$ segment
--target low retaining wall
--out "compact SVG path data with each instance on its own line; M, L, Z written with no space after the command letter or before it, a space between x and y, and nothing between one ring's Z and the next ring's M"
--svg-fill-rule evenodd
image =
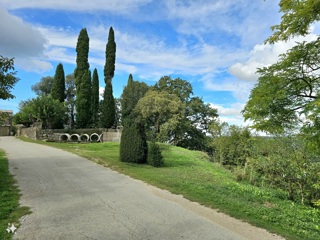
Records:
M17 134L19 136L25 136L34 139L43 139L43 140L47 139L53 141L60 141L83 142L120 142L121 138L122 129L76 129L72 130L72 133L66 132L66 130L60 129L41 129L38 127L32 127L28 128L20 127Z

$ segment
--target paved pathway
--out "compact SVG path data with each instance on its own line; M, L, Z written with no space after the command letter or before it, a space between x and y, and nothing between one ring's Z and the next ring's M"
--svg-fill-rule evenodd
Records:
M15 239L45 240L56 239L92 239L139 240L148 239L152 240L159 239L167 240L182 239L228 239L232 240L241 239L279 239L265 231L257 228L237 230L237 224L243 224L237 220L232 221L224 227L203 214L198 213L196 205L190 203L184 204L173 200L175 195L165 197L156 190L146 184L113 171L70 153L50 147L21 141L11 137L0 137L0 147L6 151L9 159L10 171L14 174L22 193L21 205L31 207L32 214L28 215L22 219L22 224L15 235Z

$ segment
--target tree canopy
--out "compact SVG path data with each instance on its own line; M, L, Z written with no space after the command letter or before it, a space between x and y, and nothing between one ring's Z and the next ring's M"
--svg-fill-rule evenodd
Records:
M90 126L91 114L91 106L90 108L91 102L91 74L89 68L90 66L88 61L89 47L89 37L86 28L83 28L80 32L78 38L76 49L77 54L76 61L76 68L74 72L74 75L76 79L76 121L77 127L82 128Z
M43 128L63 128L63 123L65 122L66 114L65 116L66 109L63 103L56 99L53 99L51 95L41 95L22 104L19 112L15 116L15 123L31 123L37 121L41 121L43 125Z
M49 76L45 76L47 77L42 77L40 81L32 86L31 88L34 93L39 96L43 95L47 95L51 93L51 91L53 83L53 77Z
M243 112L245 119L252 119L254 122L254 127L257 129L274 133L295 127L299 124L304 125L318 125L319 103L320 77L319 73L320 65L320 39L309 43L304 42L299 44L291 49L286 53L281 55L278 63L272 65L258 70L261 76L255 87L252 91L248 102L245 107Z
M103 96L103 100L101 112L101 117L100 121L102 126L105 127L109 128L115 124L116 116L115 118L116 111L115 100L114 100L112 83L112 79L114 76L115 67L116 49L116 44L114 38L114 32L112 27L111 26L109 30L108 41L106 45L106 50L105 52L106 60L104 68L104 79L106 84L105 91Z
M65 98L65 76L63 67L62 63L59 63L56 68L56 72L55 73L51 91L51 94L54 99L58 99L60 102L64 102Z
M260 130L272 133L282 133L288 130L307 130L311 133L310 128L314 131L320 130L319 107L319 95L320 43L320 37L314 41L298 43L284 54L279 56L279 61L271 66L258 69L260 76L256 85L252 90L248 101L243 111L244 117L253 121L253 127ZM320 19L320 2L313 0L306 0L302 1L292 0L282 0L280 3L280 11L284 13L280 24L272 27L274 34L266 41L271 43L281 40L286 40L293 36L302 35L306 35L311 24Z
M122 109L121 114L123 119L128 118L133 119L135 118L134 113L134 109L140 99L145 95L149 88L146 83L135 81L133 79L132 74L130 74L128 80L127 84L124 88L121 97L121 105Z
M316 0L281 0L279 6L280 6L280 10L283 14L281 23L272 27L273 33L265 42L273 43L282 40L287 40L291 37L297 36L301 35L304 36L308 34L310 29L310 25L315 22L320 20L320 1Z
M16 77L16 71L14 71L14 60L13 58L9 59L4 57L0 55L0 99L6 100L7 99L11 99L15 97L11 93L11 91L16 83L18 82L19 78Z
M93 72L92 80L91 85L91 111L92 117L91 121L94 126L96 126L98 123L99 104L99 78L97 69L95 68Z

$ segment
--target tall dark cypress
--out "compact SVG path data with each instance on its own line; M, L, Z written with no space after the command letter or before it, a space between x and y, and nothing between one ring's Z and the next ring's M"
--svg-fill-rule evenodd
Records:
M101 119L100 119L102 127L109 128L113 126L115 122L115 117L116 113L115 108L115 101L112 92L113 92L112 85L111 81L109 80L106 85L103 97L104 97L104 100L102 104Z
M91 96L90 98L91 92L91 75L89 69L90 66L88 61L89 47L89 39L86 28L84 28L80 31L79 35L76 48L77 55L76 62L76 68L74 73L76 80L76 126L80 128L88 127L90 123L91 117Z
M136 123L135 118L133 111L140 98L144 96L148 89L148 87L145 83L141 83L133 80L131 73L128 79L127 87L126 85L121 96L122 116L123 131L121 136L120 151L120 161L126 162L145 163L147 158L147 144L146 137L145 128L143 123Z
M91 118L91 107L90 109L91 101L91 73L88 69L82 76L81 83L81 87L80 85L81 90L77 97L76 102L77 110L78 108L76 115L76 124L78 128L85 128L89 127Z
M114 31L112 27L111 26L109 30L108 41L106 47L106 62L104 68L104 72L105 82L107 85L107 80L112 80L113 76L114 78L115 67L116 49L116 44L114 38Z
M103 102L102 106L101 119L100 119L102 127L109 128L113 126L115 122L115 112L116 112L115 108L116 108L114 99L113 95L112 84L112 79L114 76L115 67L116 49L116 44L114 38L114 32L112 27L110 27L107 45L106 46L106 62L104 68L104 79L106 84Z
M65 98L65 76L64 69L62 63L59 63L56 68L56 72L55 73L51 90L51 94L52 98L59 100L60 102L64 102Z
M91 87L91 109L92 119L91 121L93 126L97 126L98 124L98 120L99 102L99 78L97 69L95 68L93 73Z

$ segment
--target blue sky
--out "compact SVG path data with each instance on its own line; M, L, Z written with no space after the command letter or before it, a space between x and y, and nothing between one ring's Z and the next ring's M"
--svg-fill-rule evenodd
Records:
M66 75L74 72L76 55L75 49L79 32L83 28L87 28L90 41L89 61L91 70L98 68L101 91L104 87L103 70L105 59L105 51L109 28L113 26L117 47L115 76L113 82L114 96L119 98L131 72L135 80L143 81L152 86L161 76L168 75L174 78L179 77L191 83L195 94L218 110L221 120L231 124L244 125L243 119L240 112L247 100L251 90L258 78L255 68L266 66L276 62L278 55L290 48L298 41L315 39L320 30L318 25L311 26L310 35L271 45L262 43L271 33L270 27L280 22L281 16L279 12L278 1L270 0L192 0L92 0L88 1L70 0L28 0L0 0L0 54L6 57L14 57L17 75L20 79L12 92L17 98L10 100L0 100L0 109L11 109L17 112L20 101L36 97L30 88L44 76L53 76L58 63L62 62Z

